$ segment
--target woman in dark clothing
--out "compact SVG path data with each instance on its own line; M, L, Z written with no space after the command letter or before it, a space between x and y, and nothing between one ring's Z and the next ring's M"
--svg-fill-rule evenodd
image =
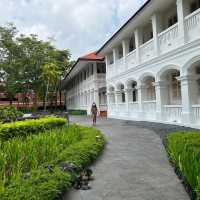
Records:
M96 104L97 103L93 103L91 108L91 112L93 121L93 125L96 125L96 121L98 110Z

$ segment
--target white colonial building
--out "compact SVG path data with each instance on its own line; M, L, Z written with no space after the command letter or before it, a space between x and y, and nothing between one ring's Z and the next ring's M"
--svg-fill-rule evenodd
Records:
M191 125L192 124L200 124L200 0L148 0L143 7L130 18L127 23L122 26L102 47L96 54L100 56L105 56L106 60L106 71L108 110L108 116L112 118L130 119L166 122L173 122Z
M66 93L66 103L69 110L86 110L88 115L90 114L91 106L94 101L96 103L99 110L102 115L107 115L107 109L106 86L106 68L103 56L97 56L95 52L79 58L70 71L66 76L63 82Z

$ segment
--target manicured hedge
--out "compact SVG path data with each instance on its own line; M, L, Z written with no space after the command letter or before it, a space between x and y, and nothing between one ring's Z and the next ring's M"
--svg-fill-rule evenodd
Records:
M105 143L104 137L101 132L93 128L82 127L74 125L70 127L68 131L62 131L62 137L66 132L66 137L71 141L68 145L63 145L61 141L60 142L63 147L62 151L59 149L53 159L45 163L43 163L37 168L30 171L26 177L24 174L13 176L9 182L5 185L5 189L0 189L0 199L3 200L54 200L59 198L63 192L65 192L70 189L74 180L74 175L67 172L63 172L60 167L60 163L68 163L72 162L80 167L84 167L90 165L97 157L102 151L104 147ZM55 133L47 134L46 137L59 137L58 129ZM50 164L53 165L53 172L48 172L46 166ZM41 135L34 135L36 136L31 136L33 140L37 139ZM43 143L42 140L40 146L43 146ZM25 139L28 140L30 136Z
M10 121L16 121L17 119L18 118L23 116L23 113L17 110L16 107L12 106L2 106L4 107L0 107L0 120L1 122Z
M35 120L31 120L21 121L3 124L0 125L0 140L7 140L16 137L22 137L27 136L33 134L37 134L57 127L61 127L65 125L66 123L66 119L62 118L54 117L45 117L43 118L37 119Z
M200 197L200 132L179 132L168 135L168 151L172 161L174 164L182 174L192 188L196 193L199 199Z
M87 111L85 110L71 110L69 111L70 115L87 115Z

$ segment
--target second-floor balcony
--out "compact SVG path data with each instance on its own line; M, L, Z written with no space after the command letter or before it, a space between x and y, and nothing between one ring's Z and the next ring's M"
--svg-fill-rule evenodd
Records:
M147 62L151 60L159 57L180 48L185 45L194 41L200 39L200 7L194 11L184 16L182 21L180 23L180 18L178 21L174 20L174 23L168 27L163 27L160 31L156 32L152 30L156 28L149 29L143 30L143 32L148 31L152 34L154 32L152 37L149 37L148 40L142 43L138 44L138 46L134 44L134 48L130 51L126 49L128 49L128 43L124 43L123 48L124 48L123 53L123 57L119 59L114 55L114 64L107 64L107 78L111 78L130 69L134 68ZM120 42L123 44L123 41ZM163 24L160 26L164 26ZM176 17L176 12L175 15Z

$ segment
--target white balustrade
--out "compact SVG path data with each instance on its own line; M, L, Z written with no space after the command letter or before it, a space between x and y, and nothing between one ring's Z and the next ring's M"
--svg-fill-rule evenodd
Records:
M156 111L156 101L154 100L152 101L144 101L143 104L143 108L145 112L152 112Z
M116 104L115 103L112 103L108 104L108 114L111 115L115 115L116 111Z
M189 15L185 17L185 25L187 33L187 39L190 41L194 40L198 38L199 38L200 26L200 9L197 10Z
M174 48L176 48L178 44L178 39L177 41L178 35L178 24L174 24L174 25L170 27L164 31L162 32L158 35L159 47L160 52L163 53L169 51Z
M100 73L102 74L97 74L97 79L102 80L103 78L103 81L106 77L106 74Z
M106 111L107 109L107 105L105 104L100 104L99 107L100 111Z
M128 111L129 115L133 116L137 116L137 114L139 110L139 106L138 102L129 102L128 109Z
M115 67L115 72L116 70L118 74L119 73L123 71L124 71L124 59L123 58L119 58L121 59L116 60Z
M194 122L198 123L200 120L200 105L193 105L192 108L192 114L194 121Z
M107 78L109 78L115 74L113 74L115 70L114 68L114 64L110 64L112 65L108 65L107 68L107 73L106 74Z
M167 121L176 122L181 122L182 110L182 106L180 105L164 105L164 115L166 116L164 116Z
M141 61L144 62L154 57L154 48L155 50L154 46L153 39L150 40L142 45L140 47L140 53Z
M126 107L126 103L118 103L117 106L117 112L118 110L117 114L119 114L124 115L127 111Z
M129 69L135 66L136 66L137 62L136 64L136 50L133 51L128 54L127 53L126 60L126 67Z
M144 117L148 119L152 119L151 120L156 118L156 101L154 100L150 101L144 101L143 103L143 107Z

